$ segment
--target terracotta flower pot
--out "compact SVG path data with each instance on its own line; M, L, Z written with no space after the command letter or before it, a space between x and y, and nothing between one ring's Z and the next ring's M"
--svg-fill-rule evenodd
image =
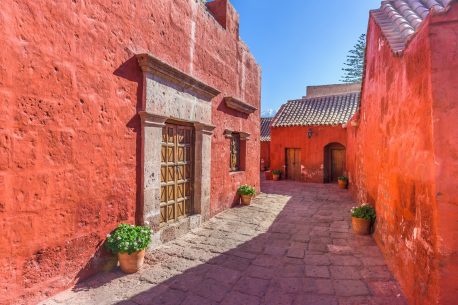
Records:
M277 181L281 180L280 179L280 175L274 174L272 176L272 180Z
M346 189L347 187L347 182L349 181L345 180L338 180L338 184L340 189Z
M145 250L141 250L133 253L129 255L128 253L118 253L118 260L120 264L120 267L123 272L128 274L133 273L139 271L144 262Z
M352 226L354 233L358 234L359 235L366 235L370 234L371 225L371 221L363 218L360 218L352 217Z
M253 196L251 195L241 195L241 201L243 205L250 205L251 201Z

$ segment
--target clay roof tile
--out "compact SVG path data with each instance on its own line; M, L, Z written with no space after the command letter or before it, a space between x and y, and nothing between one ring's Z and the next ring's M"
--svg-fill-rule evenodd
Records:
M389 42L391 47L394 52L401 52L404 50L407 43L413 36L431 10L438 12L444 11L450 4L454 0L387 0L382 2L381 6L379 9L371 11L371 14L382 30L385 36Z
M273 120L272 127L306 126L317 125L333 125L346 124L351 117L355 114L359 106L360 92L352 92L335 95L331 95L325 96L304 98L296 100L292 100L283 105Z
M270 125L273 118L261 118L261 139L260 139L262 142L267 141L265 142L270 141Z

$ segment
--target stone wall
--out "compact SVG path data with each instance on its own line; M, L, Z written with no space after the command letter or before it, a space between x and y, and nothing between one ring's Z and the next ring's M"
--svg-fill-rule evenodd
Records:
M457 163L458 135L456 123L458 92L456 88L458 61L456 46L458 42L458 8L455 4L450 11L442 15L435 15L428 17L416 35L410 42L402 55L394 55L379 27L371 17L369 24L365 73L360 112L348 127L348 139L347 164L349 171L351 191L359 202L368 202L375 205L377 212L377 219L374 236L411 304L456 304L457 286L455 279L458 265L457 252L458 195L454 178L457 174Z
M307 182L320 183L324 183L324 165L325 147L331 143L339 143L345 146L347 141L346 130L342 125L335 126L309 126L287 127L271 127L271 151L270 155L271 169L279 169L285 172L285 148L301 148L301 159L302 167L301 171L302 181ZM311 128L313 133L312 138L308 138L308 131Z
M211 121L216 127L211 138L211 196L210 216L233 205L236 199L235 191L239 183L249 183L259 188L259 111L248 116L226 108L223 102L224 96L233 96L258 108L260 101L260 69L248 49L238 36L238 14L226 0L216 0L218 6L210 13L200 1L184 0L123 1L109 2L101 1L72 1L66 2L32 1L7 2L0 13L0 38L4 46L0 50L0 209L0 246L4 254L0 258L0 304L30 304L68 287L98 270L112 267L112 262L102 248L104 237L121 222L133 223L142 218L141 122L138 113L144 110L142 97L144 89L143 75L134 55L147 52L177 69L217 89L222 93L212 100L209 108ZM223 134L226 128L249 133L246 170L235 175L229 173L229 141Z
M361 88L361 84L359 83L353 83L351 84L333 84L329 85L311 86L307 86L306 93L307 94L304 98L318 97L322 96L335 95L346 93L355 92L359 91Z

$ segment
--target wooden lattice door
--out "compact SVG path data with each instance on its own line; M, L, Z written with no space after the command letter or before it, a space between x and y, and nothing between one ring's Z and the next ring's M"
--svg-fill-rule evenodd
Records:
M173 222L192 213L192 199L193 177L192 169L193 165L193 128L191 127L172 124L167 124L163 129L162 138L161 161L161 189L160 220L161 224Z

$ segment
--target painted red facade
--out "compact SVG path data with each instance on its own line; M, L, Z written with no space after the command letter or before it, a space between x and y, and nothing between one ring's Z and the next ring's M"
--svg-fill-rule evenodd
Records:
M339 143L346 147L347 140L346 129L339 125L335 126L305 126L283 127L273 127L271 130L271 169L279 169L285 172L286 156L286 148L296 148L301 149L301 181L305 182L320 183L324 183L324 176L325 148L328 144L335 143ZM310 128L313 134L311 138L307 137Z
M4 2L0 14L0 40L4 46L0 49L0 226L2 233L0 237L0 304L30 304L70 286L77 281L110 264L100 247L105 236L121 222L135 223L139 203L139 166L140 120L137 114L141 106L142 74L134 55L148 52L180 70L218 89L222 93L212 101L212 121L216 127L212 137L211 196L211 216L234 205L236 187L243 182L259 187L259 113L244 115L227 108L223 102L224 96L235 96L260 109L260 68L238 35L239 16L226 0L217 0L212 3L209 11L198 0L156 0L136 2L71 1L59 4L47 1ZM244 172L229 174L229 141L223 134L228 127L234 130L242 130L250 134L246 150L247 165Z
M271 145L270 141L262 141L260 145L260 149L261 167L262 170L264 166L264 168L265 170L270 169L271 164L270 159L270 149Z
M348 128L347 164L349 171L351 190L359 202L368 202L375 205L377 212L375 238L411 304L427 305L434 304L449 305L456 304L458 297L458 285L456 280L458 272L458 193L455 180L458 175L458 92L457 88L458 78L458 5L454 2L448 12L429 15L401 55L394 55L386 38L373 18L370 19L367 40L366 68L359 116L355 120L359 126Z

